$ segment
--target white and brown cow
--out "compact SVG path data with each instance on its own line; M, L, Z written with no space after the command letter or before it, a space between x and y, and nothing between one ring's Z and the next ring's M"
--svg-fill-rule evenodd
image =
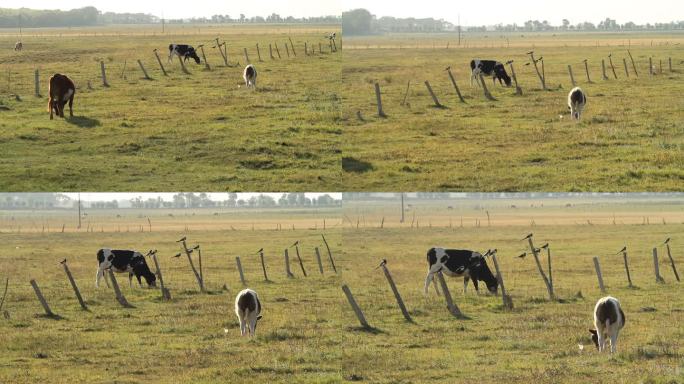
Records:
M15 51L21 51L23 48L23 43L21 42L16 42L14 48Z
M73 118L73 101L76 89L73 81L64 75L57 73L50 77L49 82L49 98L48 107L50 114L50 119L53 120L53 112L57 114L58 117L64 117L64 107L68 101L69 104L70 114Z
M485 60L475 59L470 61L471 75L471 87L473 84L473 80L479 84L479 75L482 74L486 76L492 76L495 85L497 78L501 84L505 83L507 86L511 86L511 78L507 73L503 63L493 60Z
M626 319L619 302L615 297L607 296L598 300L595 306L594 313L594 323L595 329L590 329L592 340L599 351L605 350L607 340L610 339L610 352L613 353L617 351L617 338L620 330L624 327Z
M262 317L261 313L262 309L261 303L256 292L251 289L244 289L236 295L235 304L235 311L240 323L240 330L242 336L248 335L252 337L256 335L256 331L257 321L261 319Z
M245 68L243 72L243 78L245 82L246 87L249 88L251 87L256 88L256 84L257 74L256 68L252 64L248 64Z
M571 119L579 120L581 116L583 110L586 105L587 99L586 95L583 90L579 87L575 87L569 92L568 97L568 107L571 112Z
M131 286L133 275L137 278L139 285L142 286L141 277L145 279L149 287L156 287L156 275L152 273L147 264L144 255L139 252L131 250L115 250L104 248L97 251L98 268L96 276L96 287L99 287L99 281L103 276L105 271L110 269L114 272L121 273L129 272L129 286ZM109 283L105 277L105 281L109 287Z
M432 282L435 274L441 271L444 275L455 277L464 276L464 294L469 281L472 277L474 288L479 292L478 285L478 280L485 282L489 291L496 294L498 287L498 281L487 265L485 258L488 253L484 256L478 252L469 250L447 249L435 247L427 251L427 259L429 268L424 287L424 293L427 294L430 282Z

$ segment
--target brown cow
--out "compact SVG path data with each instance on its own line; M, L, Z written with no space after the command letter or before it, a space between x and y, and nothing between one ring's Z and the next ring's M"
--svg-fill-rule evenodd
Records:
M21 51L23 48L23 46L22 42L17 42L15 45L14 50L17 51Z
M70 111L70 116L73 117L73 110L72 108L75 91L75 86L72 80L67 77L66 75L56 74L49 78L49 100L48 105L51 121L53 118L53 112L56 112L59 117L64 117L64 107L68 100Z

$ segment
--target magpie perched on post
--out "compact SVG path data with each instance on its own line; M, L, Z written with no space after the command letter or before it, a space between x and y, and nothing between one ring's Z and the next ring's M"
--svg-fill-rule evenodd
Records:
M186 240L186 237L185 236L180 239L175 242L182 242Z
M534 235L531 233L530 232L527 236L520 240L523 241L521 240L526 240L532 237Z

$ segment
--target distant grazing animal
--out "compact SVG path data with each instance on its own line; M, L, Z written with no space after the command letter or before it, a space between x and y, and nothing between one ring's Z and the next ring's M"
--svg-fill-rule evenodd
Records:
M506 86L511 86L511 79L506 72L504 65L500 62L492 60L483 60L475 59L470 61L471 75L471 87L474 79L475 80L479 79L479 74L481 73L486 76L492 76L495 84L497 78L502 85L502 79Z
M169 53L168 62L170 62L174 56L178 56L183 58L185 62L190 58L194 59L197 64L200 64L200 59L195 50L196 49L189 45L173 44L169 44Z
M243 75L244 80L247 87L252 87L256 88L256 84L257 74L256 68L251 64L250 64L246 66L244 70Z
M240 323L241 336L246 336L249 332L249 336L256 336L256 331L257 321L262 318L261 312L262 308L261 303L255 291L250 289L244 289L236 295L235 304L235 311Z
M49 78L49 98L48 107L50 114L50 119L53 120L53 111L60 117L64 118L64 107L68 101L69 104L70 116L73 117L73 101L76 89L73 81L66 76L61 74L55 74Z
M586 104L587 100L586 95L580 87L574 87L568 95L568 107L571 112L571 117L576 120L579 120L582 112Z
M610 338L611 347L610 352L613 353L617 351L617 339L619 332L625 325L625 316L617 299L610 296L601 298L597 302L594 311L594 323L595 329L590 329L592 340L599 351L604 351L607 338Z
M478 280L485 282L490 292L496 293L498 288L498 281L489 268L486 263L485 256L475 251L438 248L431 248L427 253L427 259L429 266L429 270L425 281L424 292L427 295L430 282L433 281L435 274L441 271L446 275L454 277L464 276L464 294L467 287L468 281L472 278L474 287L479 293L478 284Z
M104 274L104 271L110 269L115 272L120 273L129 272L129 286L132 286L132 277L135 276L142 287L141 278L144 277L149 287L156 287L156 278L155 274L151 272L146 262L145 257L142 253L131 250L114 250L113 249L101 249L97 252L98 268L96 278L96 287L99 287L99 281ZM109 283L105 277L105 281L109 287Z
M327 39L331 40L335 40L336 38L336 32L332 32L334 33L331 33L327 35L326 36Z
M15 51L21 51L23 48L23 43L21 42L16 42L14 48Z

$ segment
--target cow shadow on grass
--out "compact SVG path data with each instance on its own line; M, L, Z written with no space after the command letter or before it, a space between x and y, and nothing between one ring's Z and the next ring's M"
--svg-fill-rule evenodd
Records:
M387 334L387 332L375 327L370 326L366 327L362 326L351 326L346 328L348 331L357 332L362 332L375 335L380 334Z
M66 118L66 122L77 126L83 128L91 128L102 125L99 120L83 116L74 116L72 117Z

